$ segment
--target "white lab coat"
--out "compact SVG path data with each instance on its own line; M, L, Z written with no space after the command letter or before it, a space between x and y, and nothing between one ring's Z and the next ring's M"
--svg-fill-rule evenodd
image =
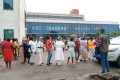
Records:
M55 53L55 60L63 61L64 59L64 52L63 54L64 43L61 41L57 41L55 44L55 50L56 48Z

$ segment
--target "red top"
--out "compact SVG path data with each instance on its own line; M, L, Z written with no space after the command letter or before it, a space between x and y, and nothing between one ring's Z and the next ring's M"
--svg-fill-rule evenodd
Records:
M80 41L78 39L74 41L75 45L75 50L78 51L80 50Z
M48 39L47 38L46 45L46 50L49 51L53 49L52 42Z
M4 42L3 43L3 49L4 57L4 61L12 61L14 59L13 50L13 46L12 42L6 41Z

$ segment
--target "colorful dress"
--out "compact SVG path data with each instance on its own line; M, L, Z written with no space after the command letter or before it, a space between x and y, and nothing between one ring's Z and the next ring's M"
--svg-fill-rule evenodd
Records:
M74 57L75 59L75 43L71 41L69 42L68 43L68 48L69 46L68 53L68 57Z
M4 57L4 61L12 61L14 59L13 50L13 46L12 42L6 41L4 42L3 43L3 49Z

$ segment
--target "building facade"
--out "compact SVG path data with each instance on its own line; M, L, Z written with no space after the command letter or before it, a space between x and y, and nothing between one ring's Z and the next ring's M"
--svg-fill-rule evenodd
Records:
M62 36L68 36L66 35L70 33L78 35L80 37L82 37L84 34L86 37L95 36L96 32L101 28L104 28L105 29L107 34L109 34L114 31L117 31L119 28L119 24L115 22L111 22L103 21L104 22L96 21L85 21L84 19L84 15L80 15L64 14L57 14L41 13L26 13L26 19L27 19L26 21L27 35L32 35L38 38L41 36L43 36L43 37L47 35Z
M25 7L25 0L0 0L0 34L0 39L13 38L17 38L21 43L22 38L26 36L26 34L28 35L32 35L38 38L41 36L46 37L44 36L51 35L55 37L60 36L66 37L69 34L75 34L81 37L84 35L86 35L86 37L95 36L96 31L102 27L103 28L106 30L107 34L109 34L114 31L117 31L119 28L119 24L115 22L103 22L89 21L85 21L84 19L84 15L76 15L76 12L79 13L79 11L73 10L74 13L75 11L75 15L73 14L59 14L41 13L37 13L27 12L26 14Z
M23 0L0 0L0 39L3 39L1 40L8 38L12 38L10 39L15 38L16 38L21 41L21 40L25 35L25 1Z

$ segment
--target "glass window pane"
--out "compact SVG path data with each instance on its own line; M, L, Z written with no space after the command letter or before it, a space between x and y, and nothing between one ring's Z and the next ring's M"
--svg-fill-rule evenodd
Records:
M65 27L61 26L61 30L64 30L64 28Z
M10 10L13 9L13 0L3 0L3 8L6 9Z
M64 26L64 31L66 31L66 26Z
M52 30L54 30L54 26L52 26Z
M52 27L50 26L48 26L48 30L50 31Z
M10 38L11 39L15 38L14 37L14 30L12 29L4 29L4 39Z

